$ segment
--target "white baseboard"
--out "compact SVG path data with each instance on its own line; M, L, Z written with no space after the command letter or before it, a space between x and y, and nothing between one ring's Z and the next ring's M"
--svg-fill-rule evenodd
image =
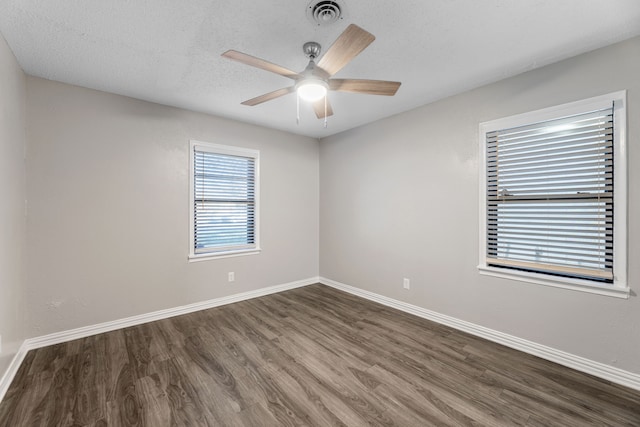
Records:
M565 366L636 390L640 390L640 375L598 362L501 332L426 309L338 282L324 277L320 277L320 283L381 304L457 329L488 340L516 349Z
M25 357L29 349L27 347L26 340L20 346L18 350L4 374L0 379L0 402L1 402L9 388L10 385Z
M319 282L319 276L306 279L259 289L182 306L161 310L103 323L50 334L26 340L29 350L52 345L90 336L123 328L190 313L259 297L313 284Z
M318 283L320 277L314 277L306 279L260 289L172 308L153 312L88 326L32 338L26 339L13 359L9 367L0 381L0 402L2 400L27 353L30 350L52 345L132 326L181 315L242 301Z
M430 320L551 361L633 389L640 390L640 375L607 365L481 326L351 286L323 277L313 277L307 279L269 287L178 307L158 311L94 325L28 339L23 342L8 368L0 380L0 400L1 402L26 355L29 350L65 342L127 327L233 303L314 284L319 282L345 292Z

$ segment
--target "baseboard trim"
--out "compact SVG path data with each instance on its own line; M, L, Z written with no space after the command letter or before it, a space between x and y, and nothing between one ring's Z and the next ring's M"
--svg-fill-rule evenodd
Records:
M25 340L20 346L17 352L14 356L12 360L4 374L0 379L0 402L2 401L5 395L8 390L10 385L25 357L29 349L27 344Z
M279 285L264 288L186 305L152 312L94 325L74 329L32 338L26 340L29 350L65 342L123 328L190 313L259 297L305 286L319 282L319 276Z
M636 390L640 390L640 375L553 348L498 331L423 308L335 281L324 277L319 278L320 283L375 302L454 328L471 334L539 357L562 365Z
M302 280L181 306L80 328L28 339L24 341L4 374L0 379L0 402L3 399L29 350L65 342L127 327L233 303L268 295L317 283L321 283L339 290L421 317L551 361L568 367L640 391L640 375L517 337L394 299L335 281L324 277L313 277Z
M319 277L312 277L306 279L259 289L186 305L152 312L116 320L32 338L26 339L13 359L9 367L0 381L0 400L1 402L26 355L29 350L62 343L106 332L185 314L264 296L317 283L320 281Z

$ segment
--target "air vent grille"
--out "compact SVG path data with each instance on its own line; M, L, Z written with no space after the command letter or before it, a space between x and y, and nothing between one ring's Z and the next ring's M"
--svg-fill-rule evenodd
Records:
M343 19L343 8L337 1L323 0L312 0L307 9L307 16L312 22L319 26L329 25L339 20Z

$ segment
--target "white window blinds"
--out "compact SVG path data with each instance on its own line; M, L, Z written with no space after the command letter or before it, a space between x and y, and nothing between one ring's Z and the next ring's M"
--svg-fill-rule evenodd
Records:
M486 216L487 237L486 242L487 265L573 277L611 283L613 279L613 214L614 186L613 105L609 108L538 123L488 132L486 136L487 193Z
M256 248L256 167L255 158L213 152L196 148L193 151L193 207L194 211L193 222L193 249L195 254Z

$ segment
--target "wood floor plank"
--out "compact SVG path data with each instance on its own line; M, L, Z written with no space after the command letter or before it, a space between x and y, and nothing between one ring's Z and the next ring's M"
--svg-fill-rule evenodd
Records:
M105 335L96 335L82 340L82 348L78 355L80 364L80 367L75 387L76 391L73 406L73 418L76 423L83 425L89 425L102 419L106 416L106 396L104 384L105 380L104 370L106 353L105 340ZM101 384L102 386L96 387L96 384Z
M275 426L280 425L278 421L273 415L273 414L266 409L263 404L256 404L231 417L223 420L223 424L228 426L241 427L252 427L264 425L265 426Z
M136 380L136 389L139 390L139 394L141 401L141 409L143 412L143 418L147 421L148 425L153 426L169 425L171 418L171 406L168 395L163 387L158 375L155 374Z
M29 377L29 384L33 384L28 390L24 390L25 394L14 396L7 396L4 401L11 402L14 398L16 403L10 407L10 411L5 414L0 413L0 420L6 420L6 425L17 425L24 420L28 420L33 426L42 425L42 419L43 413L42 408L37 405L45 398L52 385L54 374L48 370L43 372Z
M136 377L135 370L128 361L122 368L119 373L113 398L110 415L111 424L125 426L141 426L145 425L144 413L141 409L141 403L136 386Z
M352 415L356 414L356 418L374 424L388 425L389 421L386 417L379 401L357 382L352 380L353 374L349 372L344 363L332 363L315 357L313 352L304 351L304 357L300 357L301 355L296 344L291 345L281 343L281 347L274 351L283 366L282 371L299 382L308 399L325 409L330 408L333 412L341 414L338 419L346 418L342 422L357 423Z
M66 426L70 427L143 426L593 426L640 426L640 393L482 339L318 284L233 304L140 325L30 351L0 405L0 427Z

